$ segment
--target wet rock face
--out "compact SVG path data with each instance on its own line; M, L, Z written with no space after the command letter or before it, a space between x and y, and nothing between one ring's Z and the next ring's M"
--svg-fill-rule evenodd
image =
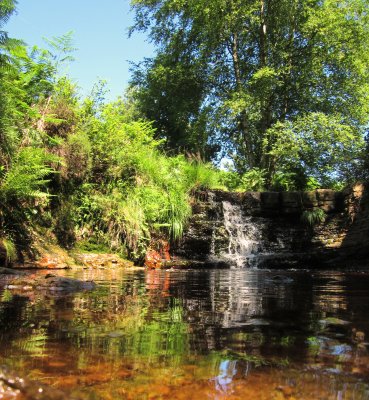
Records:
M222 204L221 200L217 198L215 192L209 192L203 196L202 201L195 204L192 218L181 242L173 248L174 255L180 257L204 262L208 260L210 256L217 252L227 251L229 239L229 236L224 226ZM226 198L231 193L221 192L217 192Z
M214 266L225 263L239 267L287 267L325 263L335 259L343 260L353 256L368 254L369 248L366 243L369 238L369 201L363 185L357 185L344 192L335 192L329 189L321 189L309 192L262 192L233 193L218 191L212 191L201 195L201 200L194 206L192 219L181 243L172 250L175 257L212 263ZM324 210L325 220L310 227L301 217L303 212L314 212L318 210Z

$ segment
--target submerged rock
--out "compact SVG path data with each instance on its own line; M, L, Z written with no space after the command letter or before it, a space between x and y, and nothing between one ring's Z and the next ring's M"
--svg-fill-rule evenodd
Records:
M52 274L40 275L31 274L33 275L25 275L19 276L9 282L5 287L8 289L13 289L25 291L40 290L45 290L53 292L71 292L78 291L91 290L95 288L96 284L92 281L81 281L76 279L57 276Z
M266 279L266 282L270 283L279 284L284 284L291 283L294 281L293 278L287 277L288 276L279 275L275 275L268 279Z
M75 397L71 397L65 393L59 390L29 379L25 378L3 366L4 367L0 367L0 391L2 399L27 400L79 400Z
M26 275L26 273L25 272L10 268L0 267L0 275L18 275L16 276L22 275Z

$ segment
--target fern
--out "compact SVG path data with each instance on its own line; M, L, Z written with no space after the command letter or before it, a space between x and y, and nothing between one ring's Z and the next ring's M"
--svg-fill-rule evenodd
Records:
M56 157L49 154L43 149L39 148L26 147L20 150L13 160L10 169L6 172L2 181L0 184L0 190L3 197L9 201L15 198L18 200L24 200L32 198L43 198L48 197L48 193L43 190L46 184L50 180L46 179L55 171L46 163L53 161L57 161Z

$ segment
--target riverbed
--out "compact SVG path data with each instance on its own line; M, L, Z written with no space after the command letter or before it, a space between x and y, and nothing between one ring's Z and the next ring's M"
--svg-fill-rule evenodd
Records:
M60 275L97 282L97 289L72 294L43 292L19 293L2 289L0 308L0 355L2 363L28 377L66 392L68 396L87 400L106 399L291 399L369 399L369 281L369 272L308 271L276 271L244 269L214 270L153 270L112 268L59 271Z

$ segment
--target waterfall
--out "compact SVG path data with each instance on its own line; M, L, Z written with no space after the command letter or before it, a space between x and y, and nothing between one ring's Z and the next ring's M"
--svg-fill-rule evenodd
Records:
M189 228L185 233L183 240L179 243L174 254L185 259L201 263L206 268L222 268L231 267L240 269L247 268L265 268L292 267L311 258L310 253L311 246L310 237L311 233L300 221L299 207L291 207L291 203L287 203L281 209L281 195L273 192L265 192L262 197L259 193L247 193L243 194L216 191L208 192L206 196L194 206L194 211Z
M239 268L246 267L257 267L258 261L258 254L261 250L261 226L257 226L252 220L252 217L243 215L240 205L234 205L227 201L222 201L224 220L224 226L229 236L228 253L223 255L231 264Z

